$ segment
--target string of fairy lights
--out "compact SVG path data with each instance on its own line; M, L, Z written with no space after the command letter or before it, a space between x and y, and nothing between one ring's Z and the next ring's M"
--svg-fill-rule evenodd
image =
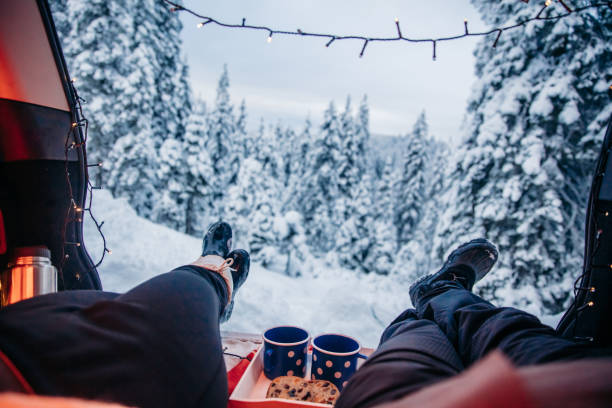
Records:
M88 172L86 171L87 190L85 200L82 207L78 206L73 194L72 184L70 180L70 173L68 167L68 157L70 150L81 148L85 151L87 139L89 123L83 112L82 106L82 102L85 102L78 94L74 85L74 80L69 82L71 89L75 97L75 102L73 108L74 115L72 124L66 136L64 148L65 158L64 165L66 182L69 198L69 203L64 221L62 236L63 243L60 267L61 272L70 255L66 253L66 247L70 245L79 247L81 242L71 242L66 240L66 234L69 223L74 222L80 223L83 222L83 213L87 212L95 225L102 239L103 245L103 250L99 260L93 268L97 268L103 261L106 254L110 254L113 252L107 246L106 238L102 231L104 221L100 222L96 219L92 211L93 190L101 189L101 186L94 186L88 176ZM86 166L88 168L95 167L102 168L102 162ZM77 273L75 276L79 281L81 275ZM82 133L82 139L79 138L79 129ZM63 280L63 273L61 277Z
M203 15L170 0L162 0L170 6L169 11L174 12L185 12L201 20L197 25L198 29L210 24L229 29L240 29L255 30L267 32L267 43L272 42L273 35L284 35L321 38L328 39L324 46L329 47L335 42L345 40L352 40L363 41L359 57L363 57L367 46L374 42L387 42L404 41L410 43L431 43L434 62L437 57L437 43L471 37L496 36L491 47L496 48L502 34L507 31L523 27L532 22L539 21L557 21L573 14L596 8L607 7L612 8L612 2L598 2L579 7L571 8L565 0L546 0L536 14L531 17L512 24L483 31L470 32L467 19L464 20L464 31L460 34L449 36L433 38L413 38L405 36L402 32L399 19L395 17L395 28L398 35L391 37L372 37L361 35L342 35L327 33L318 33L305 31L299 28L294 31L280 30L265 26L246 24L246 18L242 18L242 22L238 24L226 23L212 17ZM554 3L558 3L563 11L553 15L545 15L544 12ZM530 0L521 0L527 4Z

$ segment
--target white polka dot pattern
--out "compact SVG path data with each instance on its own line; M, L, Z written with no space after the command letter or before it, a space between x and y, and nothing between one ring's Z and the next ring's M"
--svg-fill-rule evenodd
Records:
M293 370L288 370L287 372L287 376L293 376L294 374Z
M344 365L345 368L349 368L351 364L350 361L346 361Z
M293 358L295 354L295 352L293 351L289 351L288 353L288 357Z
M334 375L334 377L338 379L341 378L342 374L339 372L335 372Z
M332 361L328 360L327 360L325 364L327 367L332 367L333 365Z
M296 365L299 366L301 365L302 361L303 360L299 359L296 361Z
M318 367L320 368L317 368L317 373L320 375L324 374L323 373L323 372L322 368Z

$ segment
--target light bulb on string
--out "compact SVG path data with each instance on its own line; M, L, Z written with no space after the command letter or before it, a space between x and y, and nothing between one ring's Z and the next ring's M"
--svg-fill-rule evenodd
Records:
M205 25L212 22L213 20L211 19L207 19L209 20L203 21L197 24L197 28L199 29L203 27Z

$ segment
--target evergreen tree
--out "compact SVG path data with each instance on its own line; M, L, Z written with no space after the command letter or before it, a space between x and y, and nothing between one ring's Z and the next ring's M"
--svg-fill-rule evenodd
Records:
M252 136L247 130L247 118L246 105L245 100L242 100L239 109L238 117L236 121L235 147L237 151L239 157L244 158L250 157L253 153L255 141Z
M284 129L277 128L277 135L275 143L276 147L275 152L276 150L277 161L280 167L280 180L285 188L288 188L291 179L292 173L294 167L292 163L294 156L286 150L293 147L293 143L296 139L296 133L290 128L288 127ZM295 158L299 160L303 160L303 156L300 158Z
M186 175L185 160L183 148L183 144L175 139L166 139L160 148L158 162L159 167L156 177L160 184L166 186L160 193L160 197L154 204L154 208L152 218L155 222L163 224L178 231L185 231L188 200L192 194L190 186L186 184Z
M184 122L190 110L190 100L186 66L180 54L181 41L179 35L182 26L177 15L168 12L166 4L149 0L91 0L52 0L50 4L59 23L58 30L68 65L80 94L88 102L82 107L89 120L88 145L88 157L93 162L113 158L103 167L107 183L114 195L126 196L139 214L148 217L156 217L159 212L155 209L163 200L167 209L173 208L166 195L160 193L169 187L158 179L159 171L158 153L166 139L181 140L184 132ZM130 166L146 166L146 168L134 168ZM135 175L144 178L134 180ZM168 151L168 143L164 149Z
M395 204L393 191L395 174L393 160L389 157L384 163L379 176L374 183L373 190L374 202L371 209L372 214L372 227L370 232L373 243L369 257L366 261L366 268L379 274L387 274L393 270L395 261L397 257L396 236L396 229L393 218Z
M362 167L358 164L363 158L364 154L363 147L357 139L357 135L355 123L351 109L351 98L347 97L345 109L339 117L340 125L340 140L340 148L339 152L341 157L338 161L339 166L338 183L338 187L342 197L351 200L354 191L356 193L361 190L358 187L362 174Z
M362 182L353 187L357 190L350 193L354 200L351 204L351 213L340 227L337 234L335 254L336 253L341 265L360 272L367 273L371 272L376 263L372 258L371 252L375 242L374 227L372 212L373 206L371 188L371 178L366 174Z
M185 169L185 177L184 190L189 194L185 207L185 233L199 237L204 235L205 230L210 223L214 222L216 218L212 188L213 170L211 158L205 147L207 135L205 106L203 102L197 101L187 123L183 146L185 161L181 164Z
M304 128L300 134L293 133L293 137L288 144L291 148L284 153L289 157L290 175L288 185L283 200L283 208L286 210L295 210L299 212L300 206L299 200L302 188L305 182L307 167L307 159L310 155L309 151L313 142L312 129L312 122L307 118Z
M305 179L299 194L300 213L302 214L311 245L317 252L327 252L335 247L335 232L343 222L334 217L340 210L336 202L339 197L339 166L341 143L340 137L341 127L335 107L332 101L326 111L320 133L318 133L306 158L306 164Z
M340 263L345 266L368 273L376 263L369 262L372 255L372 249L376 244L373 221L372 182L370 176L366 173L367 163L365 148L369 136L367 99L363 101L356 119L352 115L350 98L347 98L345 109L340 117L341 133L341 148L338 163L339 167L338 186L339 195L336 199L334 217L341 226L338 230L336 240ZM388 273L387 269L381 273Z
M426 186L427 142L427 124L424 111L419 116L411 132L407 137L407 146L402 159L401 169L394 187L395 200L394 222L396 230L396 246L400 248L411 240L418 224L421 220L426 196L425 190Z
M136 135L128 134L118 139L108 158L113 165L108 173L107 187L119 197L126 197L139 215L150 218L154 215L154 203L160 200L160 190L156 187L154 182L157 176L157 156L155 147L151 138L146 137L146 131L144 135Z
M511 290L519 294L512 297L514 305L538 312L558 313L570 300L571 283L581 267L585 206L591 172L606 120L612 111L607 89L612 77L612 50L609 46L612 27L612 10L601 8L594 11L578 13L557 21L536 22L521 30L503 32L495 49L491 47L491 38L483 39L476 51L476 74L479 79L473 89L468 108L466 140L459 152L453 175L453 187L447 195L448 210L441 221L436 251L440 257L462 241L478 235L487 237L498 245L501 255L498 267L479 285L480 291L494 299L503 299ZM489 0L475 3L486 23L500 25L534 16L542 4ZM560 12L556 5L547 9L544 14Z
M276 132L267 132L262 122L259 132L255 154L245 159L241 165L236 184L230 187L226 207L226 218L234 225L235 235L241 240L237 242L249 249L253 260L269 265L277 257L280 244L275 222L280 213L282 188L283 184L279 177L275 146L276 142L275 138Z
M368 163L371 159L369 158L368 149L370 142L369 113L369 109L367 95L364 95L360 104L356 120L356 149L359 153L358 155L361 159L356 163L361 176L368 170Z
M179 35L182 25L177 15L169 12L165 4L148 0L51 0L50 4L56 20L60 22L57 27L67 62L80 94L88 102L83 107L89 122L88 154L91 160L96 161L106 158L118 138L128 134L141 134L147 129L149 137L154 138L154 145L157 150L166 138L180 138L184 130L184 123L190 111L190 99L186 65L180 54L181 41Z
M205 149L210 156L213 172L210 182L213 198L216 208L215 214L219 217L224 216L226 192L232 184L236 185L240 162L240 153L234 145L237 131L236 120L234 115L229 93L229 77L226 65L224 70L218 83L216 102L214 108L207 117L207 138L205 144Z

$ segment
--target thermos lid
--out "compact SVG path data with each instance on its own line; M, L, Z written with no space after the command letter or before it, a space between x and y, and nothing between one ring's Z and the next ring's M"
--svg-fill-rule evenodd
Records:
M43 257L50 258L51 254L50 250L45 246L29 246L27 247L19 247L15 248L13 254L15 259L21 257Z

